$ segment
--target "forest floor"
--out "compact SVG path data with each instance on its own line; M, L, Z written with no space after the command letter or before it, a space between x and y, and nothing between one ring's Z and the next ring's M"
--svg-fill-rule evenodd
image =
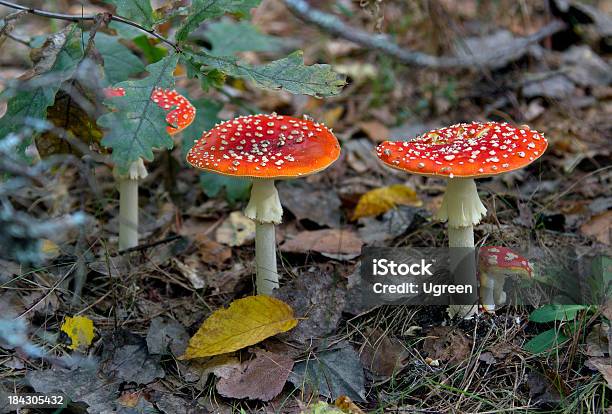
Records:
M411 175L384 167L377 159L373 148L385 139L409 139L429 130L467 120L495 120L528 125L546 136L550 147L538 161L523 170L477 181L481 198L489 213L475 229L476 243L512 247L535 254L570 252L610 255L612 216L612 85L610 26L593 24L595 17L573 6L563 12L555 5L569 2L482 2L470 0L458 2L376 2L311 2L374 34L378 22L401 46L439 55L495 48L536 31L554 17L572 25L529 50L524 56L492 68L437 70L410 67L380 53L323 33L297 19L278 1L265 1L254 13L252 22L267 34L280 37L293 49L302 49L307 63L329 63L350 79L340 96L320 99L257 89L242 81L229 78L221 90L202 91L196 83L182 76L176 84L206 112L199 127L253 112L308 115L332 128L342 145L342 157L328 169L310 177L277 183L285 214L277 232L281 288L275 295L290 305L300 320L296 328L233 354L188 361L179 360L189 339L212 312L254 292L254 224L242 215L249 183L203 175L183 163L184 148L158 152L148 167L149 176L140 183L141 245L132 251L117 253L117 196L111 167L98 163L90 174L68 163L55 173L52 187L11 197L16 208L43 217L82 210L94 219L91 223L57 240L45 240L45 264L28 268L13 260L0 257L0 313L26 320L28 340L46 350L43 358L30 357L9 344L0 348L0 394L14 390L45 392L59 387L72 389L73 399L89 405L89 412L235 413L246 412L298 413L339 396L349 397L335 404L345 412L400 413L492 413L513 412L610 413L612 378L610 349L612 306L592 307L576 314L573 321L537 323L528 320L534 306L508 306L465 320L450 317L444 306L364 306L355 300L354 282L362 246L444 247L448 243L446 226L431 219L442 198L446 180ZM230 397L241 393L233 375L256 384L262 394L279 385L272 369L245 373L245 362L264 355L289 356L293 371L280 393L269 401ZM360 198L369 191L399 183L415 190L411 201L380 215L352 219ZM0 56L0 86L28 69L28 47L8 39ZM67 317L84 316L93 322L95 335L90 346L78 349L61 328ZM539 355L524 349L530 338L557 327L559 343ZM29 17L16 36L48 33L50 21ZM306 372L314 360L324 381L313 386ZM56 363L68 355L80 356L78 370ZM609 20L610 2L589 3ZM75 12L80 6L58 0L56 11ZM268 59L268 54L242 53L250 63ZM322 405L310 412L334 412ZM61 412L79 412L75 406Z

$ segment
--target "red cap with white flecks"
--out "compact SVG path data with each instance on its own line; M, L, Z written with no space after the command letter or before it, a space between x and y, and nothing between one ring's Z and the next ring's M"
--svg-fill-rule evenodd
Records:
M532 278L532 267L527 259L515 253L510 249L506 247L496 246L484 246L479 249L479 267L482 271L487 272L492 270L497 271L504 271L520 273Z
M308 119L302 119L274 114L260 114L239 117L220 124L211 130L204 133L187 155L187 162L197 168L226 175L255 178L280 179L292 178L312 174L324 169L336 160L340 153L340 146L332 131L323 125Z
M540 157L546 149L548 144L544 136L526 126L516 127L506 123L488 122L471 122L458 124L428 132L410 141L385 141L376 148L377 156L390 167L418 174L434 176L474 178L492 176L524 167Z
M196 112L195 107L184 97L174 90L157 88L152 91L151 100L164 110L169 111L166 116L166 122L171 125L166 128L168 134L173 135L179 133L193 122ZM106 97L118 97L125 96L126 92L124 88L118 87L111 87L103 89Z

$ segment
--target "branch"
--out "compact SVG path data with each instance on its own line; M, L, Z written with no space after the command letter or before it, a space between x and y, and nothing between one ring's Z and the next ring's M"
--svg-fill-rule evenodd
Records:
M50 12L44 10L36 9L21 5L4 0L0 0L0 5L2 5L12 9L21 10L33 15L50 18L75 22L82 21L96 21L98 15L77 15L60 13ZM149 34L150 35L171 46L178 52L180 52L179 46L175 43L167 39L152 29L148 29L136 22L132 21L120 16L107 13L108 19L129 25Z
M323 12L310 6L306 0L282 0L292 13L305 22L313 24L328 33L350 41L373 50L381 52L405 64L414 66L437 69L452 68L472 68L476 66L492 67L499 63L499 59L517 58L523 55L532 44L536 43L566 27L563 22L555 20L545 26L537 32L528 36L515 39L511 47L502 48L491 53L482 53L464 57L446 56L439 57L420 52L402 48L387 35L379 34L373 34L346 24L334 15Z

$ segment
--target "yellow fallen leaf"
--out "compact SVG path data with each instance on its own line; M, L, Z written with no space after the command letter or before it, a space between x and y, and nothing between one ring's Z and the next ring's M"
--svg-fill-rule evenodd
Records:
M67 334L71 340L69 348L75 350L80 348L83 349L88 347L92 342L94 335L94 325L91 319L83 316L77 316L73 317L67 317L61 326L61 330Z
M190 340L184 355L179 358L183 360L217 355L235 351L254 344L279 333L288 331L297 325L297 321L294 316L292 308L281 300L262 295L256 295L233 301L228 308L215 311L202 325L196 333Z
M352 220L356 220L361 217L376 216L396 207L398 205L405 205L418 207L422 205L422 201L418 197L413 189L404 185L398 184L372 190L361 196L353 214Z
M334 401L334 405L342 410L345 414L365 414L363 410L362 410L355 404L353 402L347 395L341 395Z
M323 401L318 402L310 405L306 408L302 410L300 414L344 414L344 412L338 408Z
M324 112L323 117L324 124L329 128L334 128L336 123L344 113L344 107L342 106L338 105Z
M48 239L42 239L41 250L41 252L45 255L47 259L55 258L55 257L59 256L60 252L60 249L58 245L54 242Z

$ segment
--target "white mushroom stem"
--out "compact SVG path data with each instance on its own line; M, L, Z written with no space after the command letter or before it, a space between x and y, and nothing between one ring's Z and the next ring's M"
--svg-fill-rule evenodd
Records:
M119 183L120 202L119 213L119 250L122 250L134 247L138 245L138 187L139 179L145 178L148 174L143 161L140 157L130 165L127 175L117 175L117 179Z
M256 222L256 237L255 241L256 255L256 288L258 294L270 295L274 289L279 287L279 279L276 260L276 250L275 231L274 224L280 224L282 220L282 208L278 194L273 179L257 179L253 181L250 200L244 212L246 216L250 218Z
M456 276L470 278L470 280L455 280L455 283L472 283L476 273L476 260L474 252L474 243L473 226L479 223L482 217L486 214L486 210L478 195L474 178L449 178L446 191L440 208L434 217L441 221L448 221L449 246L451 249L450 264ZM461 314L467 319L477 312L477 306L463 305L453 305L452 314Z
M449 235L449 247L474 247L473 225L477 225L486 213L486 209L480 200L477 191L474 179L470 178L449 178L445 194L439 210L435 215L436 219L442 221L448 221Z
M495 291L498 286L495 279L490 277L486 272L481 269L480 278L480 287L479 291L480 297L480 301L485 311L489 312L493 312L496 308Z

